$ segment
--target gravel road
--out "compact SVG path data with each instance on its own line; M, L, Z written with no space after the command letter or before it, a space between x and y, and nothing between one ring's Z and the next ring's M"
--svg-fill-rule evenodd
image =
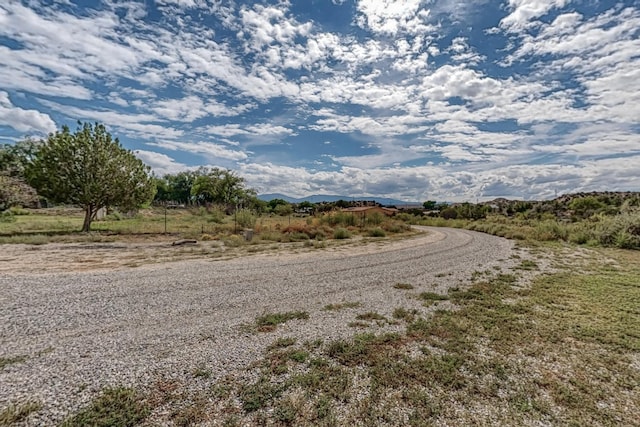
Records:
M342 248L332 251L319 249L300 254L256 255L222 261L205 260L169 263L121 270L46 274L6 274L0 277L0 357L9 358L23 356L25 360L7 365L0 372L0 411L11 404L38 400L44 407L28 419L28 425L54 425L95 397L104 387L123 385L148 386L161 379L189 380L198 366L210 369L214 379L236 372L258 358L277 337L292 336L299 341L353 336L354 328L347 325L359 313L375 311L390 318L395 307L415 308L426 314L427 310L412 296L421 291L443 291L468 279L473 272L509 266L514 244L504 239L464 230L421 227L426 233L401 241ZM252 333L245 328L261 314L304 309L310 314L310 319L290 321L272 333ZM359 301L361 307L335 311L322 310L326 304ZM400 282L411 284L416 288L410 291L395 289L393 285ZM386 329L401 328L390 324Z

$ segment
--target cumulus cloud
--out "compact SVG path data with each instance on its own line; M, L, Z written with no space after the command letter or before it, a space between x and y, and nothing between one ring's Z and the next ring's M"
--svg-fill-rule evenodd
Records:
M7 92L0 91L0 125L7 126L21 132L35 132L41 134L47 134L56 130L56 126L53 120L48 115L32 109L24 109L13 105L10 100Z
M47 132L55 129L52 119L102 121L133 143L161 151L138 150L161 171L173 171L191 166L176 161L164 153L179 152L181 158L219 160L247 175L255 182L298 195L320 192L358 192L454 200L502 195L553 195L557 191L606 187L607 175L612 188L638 188L629 177L640 171L617 158L636 159L640 94L640 8L625 2L614 6L584 2L575 8L570 0L506 0L491 29L474 28L490 0L358 0L338 9L350 13L351 26L340 28L317 17L296 13L300 8L285 1L268 1L255 4L198 0L160 0L152 4L106 0L91 9L60 2L6 0L0 6L0 123L18 132ZM285 148L305 159L281 155ZM312 169L294 167L284 162L298 162ZM490 44L476 34L490 34ZM15 105L22 96L32 102Z
M174 174L189 169L187 165L177 162L172 158L164 154L156 152L144 150L135 150L134 154L147 165L151 167L154 174L157 176L161 177L168 174Z

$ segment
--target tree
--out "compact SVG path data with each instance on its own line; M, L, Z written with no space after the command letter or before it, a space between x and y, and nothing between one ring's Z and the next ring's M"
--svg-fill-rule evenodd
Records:
M428 200L423 203L423 206L425 210L435 210L437 207L437 202L435 201Z
M17 205L25 206L30 205L34 206L38 204L38 197L35 190L26 183L24 172L25 166L37 146L37 141L28 138L13 145L5 144L0 145L0 211L6 210L12 206Z
M228 207L249 198L248 190L244 189L244 179L231 170L224 170L217 168L210 169L204 168L199 169L191 189L191 194L198 202L205 203L215 203L222 204Z
M28 163L25 171L29 183L43 196L56 203L67 203L82 207L85 213L82 231L87 233L99 209L106 207L115 207L127 210L136 208L153 198L155 189L153 180L149 173L150 169L130 151L123 148L118 139L114 139L102 124L78 123L78 129L72 134L66 125L60 131L50 134L34 154L34 158Z

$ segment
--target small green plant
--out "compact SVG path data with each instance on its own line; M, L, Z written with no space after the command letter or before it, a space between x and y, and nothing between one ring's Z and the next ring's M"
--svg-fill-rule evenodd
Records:
M414 321L417 314L418 314L418 310L414 309L408 310L404 308L396 308L393 312L393 317L396 319L403 320L409 323Z
M526 260L522 260L520 264L517 268L523 270L533 270L538 268L538 264L534 261L524 259Z
M329 311L337 311L350 308L356 308L361 306L362 304L359 302L342 302L344 303L329 304L324 306L322 310Z
M448 300L450 298L446 295L444 295L432 292L423 292L418 295L418 298L424 301L424 305L428 307L429 306L436 304L440 301Z
M255 382L255 383L241 387L239 396L243 409L247 412L253 412L265 407L282 394L284 388L270 383L269 379L262 377Z
M414 289L414 286L410 284L406 283L397 283L392 286L396 289L409 290Z
M286 312L266 314L261 316L257 317L255 323L258 331L263 332L269 332L274 330L278 325L294 319L305 320L309 318L308 312L302 311L294 311L290 312Z
M294 345L296 341L296 339L292 337L287 337L285 338L279 338L270 345L270 346L266 349L271 350L288 347Z
M356 318L357 320L372 321L383 321L387 320L386 317L375 312L368 312L357 315Z
M201 378L208 379L212 377L212 370L203 366L198 366L193 372L193 376L197 378Z
M101 396L94 400L91 405L72 416L62 423L62 427L87 426L105 427L114 426L134 426L140 423L149 415L150 409L136 390L129 388L119 387L121 388L112 388L104 390Z

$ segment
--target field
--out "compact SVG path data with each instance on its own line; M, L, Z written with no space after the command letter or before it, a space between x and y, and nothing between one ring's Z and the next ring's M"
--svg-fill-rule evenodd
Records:
M477 269L463 282L450 285L446 293L416 291L411 283L389 282L388 287L429 308L428 314L409 305L392 307L392 316L362 309L360 301L337 301L324 307L326 311L357 310L360 314L349 324L355 331L350 339L302 341L286 336L276 336L261 358L241 374L221 379L213 379L211 366L198 366L191 371L193 384L174 382L158 383L150 387L108 387L85 408L67 418L66 426L97 425L288 425L500 425L637 426L640 397L640 251L598 247L595 243L585 247L559 239L535 239L535 223L518 241L532 256L511 259L514 269ZM44 236L45 243L54 240L111 239L115 240L164 239L162 217L146 219L144 213L136 218L96 222L97 233L87 237L68 232L82 222L75 217L24 215L11 224L0 224L0 233L9 241ZM274 217L255 220L255 243L236 239L244 252L263 242L301 244L334 240L333 231L341 227L355 239L370 239L372 229L384 229L385 222L365 227L323 223L317 219L299 218ZM207 217L183 212L168 212L171 238L199 238L210 235L213 242L233 238L233 217L219 222L207 221ZM291 321L312 322L307 312L293 309L256 316L251 334L274 334L280 325ZM38 402L26 401L7 408L0 414L0 425L17 424L39 410ZM490 222L457 222L460 227L474 228L491 227ZM325 230L325 239L309 239L308 230ZM1 368L25 361L3 357ZM401 325L399 332L384 332L384 325ZM295 232L307 235L297 242L286 234ZM503 229L513 233L518 228L506 224ZM386 232L386 236L402 236L398 233Z
M84 215L81 210L72 208L46 209L13 209L9 220L0 221L0 243L16 243L39 244L60 242L107 241L130 242L166 240L166 236L182 239L217 240L240 234L246 229L252 229L258 241L293 242L298 241L335 239L339 240L354 237L383 237L411 232L409 227L402 222L376 214L363 218L353 214L334 212L315 217L301 216L255 215L247 211L240 210L237 214L227 215L218 210L201 208L173 209L154 208L144 209L132 216L114 213L92 223L92 233L79 233Z

